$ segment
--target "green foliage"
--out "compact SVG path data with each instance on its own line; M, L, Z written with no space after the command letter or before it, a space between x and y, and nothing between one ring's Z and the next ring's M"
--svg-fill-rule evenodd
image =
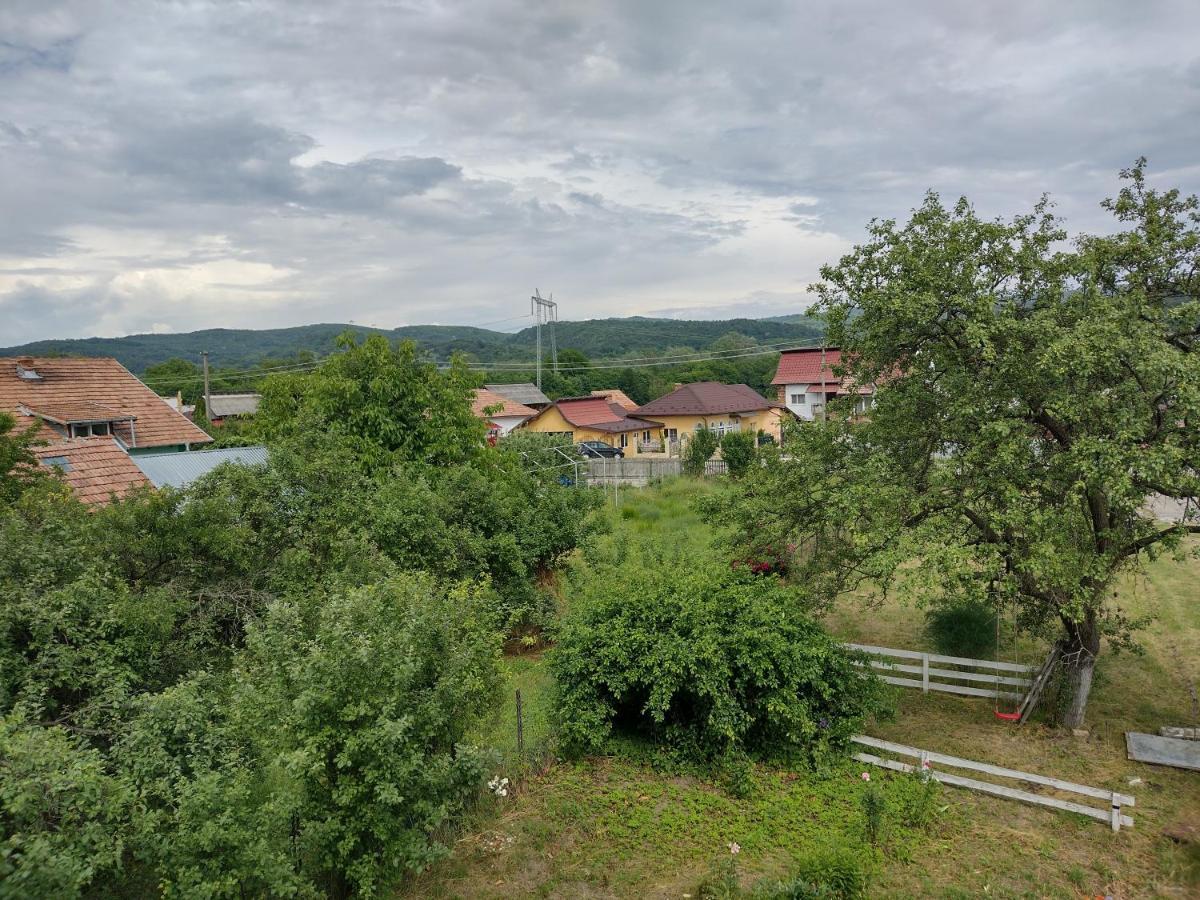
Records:
M800 544L805 563L797 576L828 600L849 589L894 589L909 598L949 605L987 595L998 607L1018 609L1018 625L1027 632L1061 634L1078 690L1071 717L1079 725L1101 637L1127 646L1137 625L1108 603L1114 577L1162 551L1177 549L1189 525L1163 526L1142 512L1154 493L1180 498L1200 497L1200 256L1200 200L1147 187L1143 161L1127 172L1118 198L1106 204L1127 229L1107 236L1083 236L1072 251L1062 250L1065 233L1045 202L1008 222L981 219L964 199L949 209L932 193L906 224L876 220L867 242L824 270L817 291L831 342L843 348L841 376L878 387L870 416L853 416L850 402L830 405L829 421L789 432L786 454L753 475L724 511L739 523L743 541Z
M888 812L887 807L887 800L877 784L868 781L861 797L864 841L872 847L878 847L884 837Z
M700 429L692 433L687 440L683 455L682 466L684 473L694 477L702 475L705 469L705 465L715 452L718 446L718 439L715 433L708 429Z
M733 431L725 434L720 441L721 455L727 466L729 474L735 478L741 478L749 472L757 457L757 443L755 433L747 431Z
M116 871L121 860L131 800L124 784L108 775L102 753L87 747L61 727L43 728L15 713L0 717L0 821L3 827L3 841L0 845L0 898L62 897L78 895L89 884Z
M844 845L836 844L808 852L797 860L796 875L790 886L790 892L777 893L769 896L784 898L828 897L840 900L857 900L867 896L868 874L864 861L864 854Z
M853 665L850 656L803 613L795 593L775 578L756 577L701 556L651 547L634 547L609 563L598 560L570 585L574 606L561 627L551 661L560 686L559 710L564 748L573 753L601 750L615 731L642 735L683 757L711 761L737 752L819 759L841 749L867 716L882 708L878 683Z
M273 376L266 380L257 421L264 434L273 441L316 434L330 435L348 446L369 470L379 470L397 462L449 465L468 461L483 450L486 425L471 412L472 391L482 382L459 357L444 371L421 356L411 340L394 347L384 338L376 334L357 344L349 333L338 340L343 352L328 358L316 372Z
M0 411L0 504L15 501L30 483L45 476L30 448L35 441L36 428L31 428L19 433L15 431L16 423L15 418L7 412Z
M925 617L925 633L940 653L977 659L988 658L995 652L997 611L989 605L978 601L965 600L956 603L935 607L927 611Z

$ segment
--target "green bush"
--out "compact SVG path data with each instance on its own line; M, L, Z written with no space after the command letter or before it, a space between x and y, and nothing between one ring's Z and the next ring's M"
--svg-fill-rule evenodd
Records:
M736 431L726 433L721 439L720 443L722 458L726 463L729 473L732 477L739 478L749 472L757 456L757 446L754 433L750 432Z
M682 468L685 475L698 476L704 474L705 465L715 452L718 445L718 439L715 433L707 429L702 429L693 432L687 441L682 460Z
M601 750L615 731L643 736L679 756L710 762L742 752L814 759L842 749L867 716L881 709L880 683L854 665L850 654L803 613L797 595L775 577L758 577L713 561L707 554L689 556L680 548L665 550L652 546L634 546L617 563L596 562L571 584L574 608L563 622L550 662L559 682L558 711L564 750L577 753Z
M106 773L102 754L86 747L61 727L44 728L15 714L0 719L0 823L4 823L0 847L0 898L59 897L77 896L90 883L117 870L123 850L130 798L123 784Z
M842 900L857 900L867 895L867 870L863 861L863 854L848 847L836 845L807 853L798 860L795 877L790 886L791 892L770 895L781 899L790 898L827 897Z
M989 658L995 651L996 632L996 612L990 605L980 602L964 602L931 608L925 615L925 634L942 654L973 658Z

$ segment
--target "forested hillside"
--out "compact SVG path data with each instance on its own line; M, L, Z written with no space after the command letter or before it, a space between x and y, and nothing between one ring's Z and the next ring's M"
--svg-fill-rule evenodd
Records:
M177 334L144 334L113 338L45 340L0 349L0 354L112 356L136 373L175 358L199 363L201 351L208 351L214 366L239 369L255 366L267 359L288 359L303 354L326 355L334 350L336 336L350 329L364 334L379 333L395 339L412 339L440 360L455 352L467 353L476 362L527 362L532 360L537 337L532 326L512 334L467 326L417 325L387 330L333 323L264 330L236 329L213 329ZM756 343L808 339L820 333L812 320L794 321L746 319L696 321L632 317L558 323L556 333L559 349L574 349L591 358L608 358L673 348L705 350L726 335L741 335Z

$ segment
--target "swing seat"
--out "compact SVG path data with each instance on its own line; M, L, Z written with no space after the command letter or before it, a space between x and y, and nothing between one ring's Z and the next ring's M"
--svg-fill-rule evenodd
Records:
M1002 712L998 710L994 710L994 714L997 719L1013 722L1019 722L1021 716L1021 712Z

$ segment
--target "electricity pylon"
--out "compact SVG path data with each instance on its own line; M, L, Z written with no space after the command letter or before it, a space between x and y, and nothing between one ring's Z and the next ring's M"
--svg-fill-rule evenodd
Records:
M543 350L542 329L543 325L548 326L548 335L552 368L556 373L558 369L556 340L554 327L557 321L557 305L553 300L553 294L548 298L541 298L539 290L535 289L535 293L531 298L531 315L535 315L536 333L536 382L540 391L542 384L542 366Z

